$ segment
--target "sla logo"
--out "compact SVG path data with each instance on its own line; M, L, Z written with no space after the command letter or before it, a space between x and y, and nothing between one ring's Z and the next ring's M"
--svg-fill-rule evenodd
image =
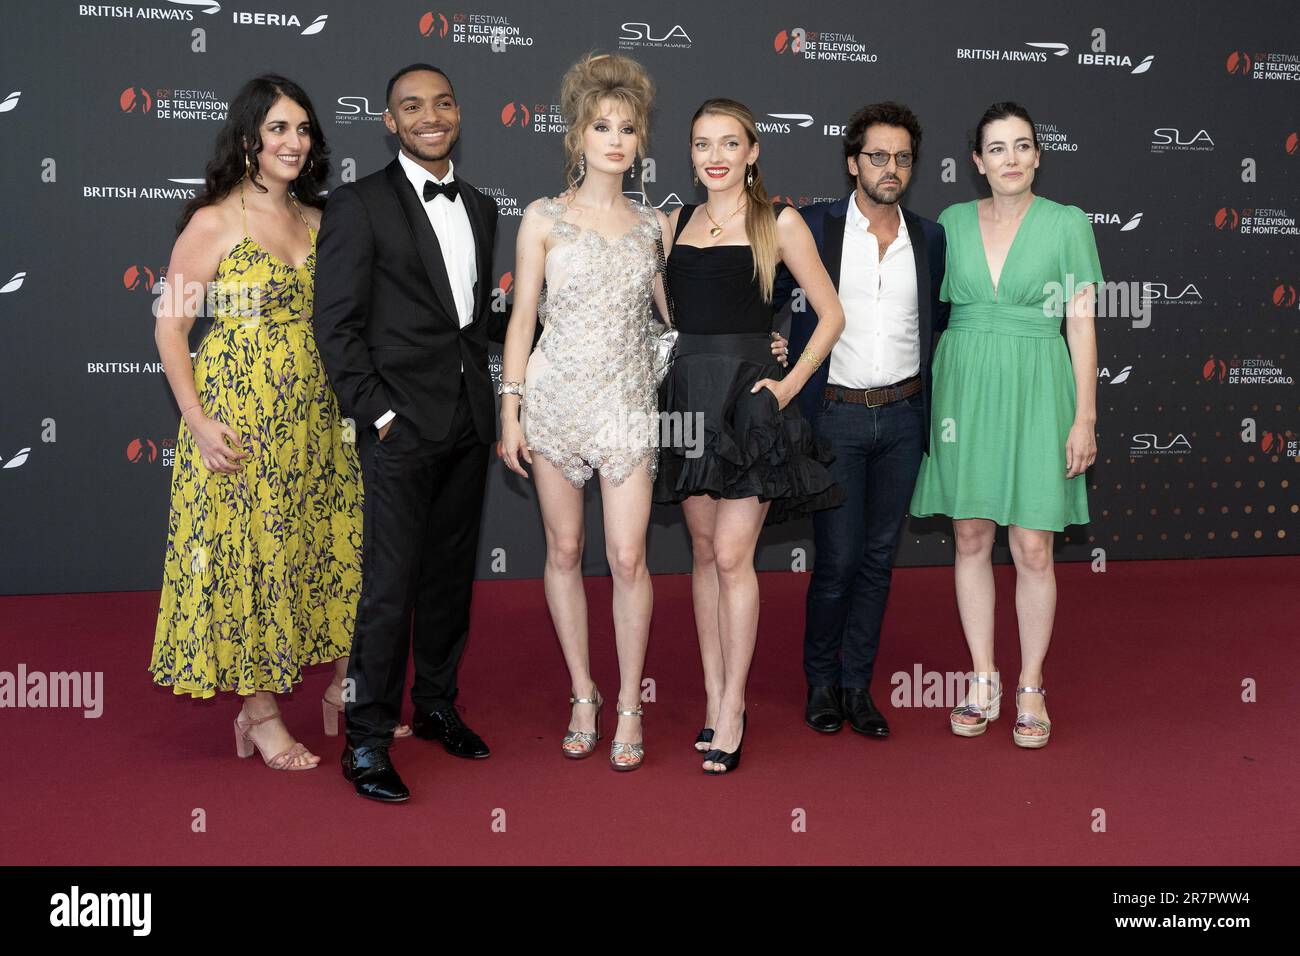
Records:
M513 272L507 271L501 275L497 283L497 287L503 294L508 295L512 293L513 289Z
M1122 225L1119 231L1126 232L1133 231L1141 225L1143 212L1138 212L1126 220L1116 213L1087 213L1089 219L1095 225Z
M1197 305L1202 304L1203 299L1202 295L1194 284L1188 283L1175 295L1172 291L1173 287L1161 282L1142 282L1141 286L1140 299L1145 304L1157 303L1166 304Z
M377 122L381 120L384 110L375 111L371 110L368 98L363 96L342 96L337 99L335 118L336 125L350 125L362 122Z
M1215 359L1212 355L1204 364L1202 370L1202 376L1204 381L1216 381L1223 384L1227 376L1228 369L1226 361L1221 359Z
M692 39L679 23L665 30L661 27L657 29L652 28L650 24L642 22L621 23L619 41L619 48L624 49L639 47L657 47L687 49L692 46Z
M421 16L419 22L419 31L422 37L432 37L445 38L449 30L449 24L445 15L440 12L427 11Z
M320 15L304 28L299 18L293 14L236 11L232 11L232 20L236 25L290 28L299 28L301 36L315 35L324 31L329 15Z
M14 292L20 289L28 273L21 271L15 273L10 280L0 287L0 294L4 294Z
M153 98L147 90L141 87L128 87L121 92L119 99L119 105L122 112L127 113L150 113L153 107Z
M1284 144L1284 148L1287 154L1293 156L1300 152L1300 133L1292 132L1286 138ZM5 108L1 103L0 110ZM10 95L16 97L17 93Z
M1098 377L1099 383L1114 385L1122 384L1127 381L1130 376L1133 367L1130 365L1124 367L1112 377L1110 370L1105 367L1099 369Z
M1151 142L1151 152L1156 154L1177 151L1212 151L1215 147L1214 141L1205 129L1201 129L1189 135L1177 128L1158 128L1153 131L1153 138Z
M527 130L530 125L530 112L527 106L521 102L511 102L506 104L501 111L500 118L502 125L506 127L517 127Z
M1279 283L1273 291L1271 299L1274 306L1282 308L1291 308L1297 306L1297 290L1296 286L1286 283Z
M1241 51L1233 51L1227 58L1226 65L1227 71L1231 74L1236 74L1244 76L1249 76L1252 68L1252 60L1248 53Z
M1216 213L1214 219L1215 228L1219 230L1234 230L1238 228L1240 221L1240 216L1237 210L1230 207L1222 207Z
M21 95L21 91L13 91L0 102L0 112L6 112L11 111L17 107Z
M1158 436L1152 433L1134 434L1130 450L1130 456L1134 457L1154 455L1181 455L1190 453L1192 447L1184 434L1180 433L1169 439L1163 440Z
M677 193L669 193L664 199L657 203L652 202L647 193L643 191L631 190L623 193L627 197L647 206L652 206L657 209L670 211L685 205Z

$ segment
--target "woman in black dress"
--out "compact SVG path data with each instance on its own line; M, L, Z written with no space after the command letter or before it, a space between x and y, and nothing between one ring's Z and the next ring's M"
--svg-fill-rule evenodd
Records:
M679 336L675 361L660 393L670 435L703 437L703 447L664 446L655 487L656 502L681 502L692 540L694 608L708 699L705 727L696 742L706 773L720 774L738 767L745 722L745 687L756 640L759 600L754 554L762 526L841 504L844 492L828 476L829 450L815 442L810 427L791 402L838 339L844 325L843 311L803 218L790 206L772 207L758 168L759 145L752 111L731 99L711 99L698 108L691 125L691 157L696 177L709 192L706 204L677 209L669 219L675 236L667 268ZM820 318L807 348L785 375L769 351L773 318L772 289L777 264L785 263Z

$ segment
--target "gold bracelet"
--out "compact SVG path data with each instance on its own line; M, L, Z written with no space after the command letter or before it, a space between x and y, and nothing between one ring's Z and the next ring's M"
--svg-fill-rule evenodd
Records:
M819 367L823 360L816 352L809 348L805 348L800 356L799 361L809 363L815 371Z

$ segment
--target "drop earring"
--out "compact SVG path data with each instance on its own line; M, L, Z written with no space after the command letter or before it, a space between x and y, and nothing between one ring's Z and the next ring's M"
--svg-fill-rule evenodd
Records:
M578 169L579 179L585 178L585 154L581 154L579 160Z
M251 181L252 177L252 168L248 153L245 151L244 155L245 161L245 177Z
M754 179L751 167L747 163L746 183L747 187L752 187Z

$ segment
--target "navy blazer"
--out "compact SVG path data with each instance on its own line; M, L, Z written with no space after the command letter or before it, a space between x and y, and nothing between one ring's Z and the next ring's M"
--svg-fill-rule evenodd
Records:
M938 299L945 271L946 241L943 227L900 206L904 223L908 231L915 263L918 295L918 334L920 349L920 374L923 386L924 418L923 442L928 454L930 429L931 379L930 370L935 344L948 323L950 305ZM844 235L850 196L834 202L812 204L799 210L812 233L824 266L838 293ZM797 397L804 416L811 422L819 416L831 361L828 354ZM793 312L789 337L791 356L797 357L808 344L817 323L817 317L810 304L803 312ZM779 311L791 297L797 283L783 264L778 272L774 290L774 307Z

